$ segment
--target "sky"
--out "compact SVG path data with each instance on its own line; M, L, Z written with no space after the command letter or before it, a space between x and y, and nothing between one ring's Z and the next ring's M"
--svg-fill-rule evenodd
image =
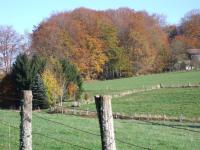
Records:
M163 15L167 17L167 23L172 24L179 24L182 17L189 11L193 9L200 9L200 0L0 0L0 25L11 25L18 33L31 32L35 24L37 26L43 19L47 18L52 14L56 12L64 11L68 11L72 10L76 8L83 7L99 10L112 9L116 9L120 7L128 7L137 11L144 10L151 14L156 13Z

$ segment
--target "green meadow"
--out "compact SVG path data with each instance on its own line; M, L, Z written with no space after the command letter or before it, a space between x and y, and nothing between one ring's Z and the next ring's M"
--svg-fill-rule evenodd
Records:
M162 122L150 122L136 121L114 120L114 124L116 137L116 141L117 149L130 150L140 150L144 148L149 148L153 150L158 149L167 150L171 149L182 150L195 150L199 149L200 145L200 124L184 123ZM33 112L33 150L56 150L65 149L69 150L80 149L84 149L96 150L101 149L100 136L98 136L99 132L98 119L92 119L56 114L48 114L44 112ZM0 149L4 150L8 150L10 144L10 149L13 150L18 149L19 145L19 129L11 126L19 127L19 123L20 119L19 112L4 110L0 110ZM40 118L37 116L41 116L49 120L49 121ZM54 121L62 123L62 125L56 123L51 121ZM9 125L10 127L10 135L9 132ZM90 133L88 133L81 131L86 131Z

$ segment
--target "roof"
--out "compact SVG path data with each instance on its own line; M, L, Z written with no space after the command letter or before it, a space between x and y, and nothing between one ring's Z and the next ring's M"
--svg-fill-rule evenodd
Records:
M189 54L194 54L192 55L199 54L200 54L200 49L188 49L187 52Z

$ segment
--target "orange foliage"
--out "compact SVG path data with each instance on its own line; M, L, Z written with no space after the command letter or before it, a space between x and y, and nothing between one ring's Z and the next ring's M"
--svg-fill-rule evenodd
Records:
M67 89L69 96L74 96L78 88L77 89L77 85L71 82L71 84L70 82L67 88Z
M97 78L104 70L106 63L110 61L107 55L110 49L119 49L123 50L122 54L127 54L130 67L124 67L127 68L131 68L133 73L145 73L162 71L166 67L170 52L168 43L167 34L162 29L159 23L159 20L145 12L137 12L131 9L125 8L121 8L116 10L98 11L83 8L79 8L71 12L67 12L55 14L35 28L32 36L33 40L32 48L35 50L40 52L44 55L53 55L57 57L67 57L81 72L83 77L88 78Z

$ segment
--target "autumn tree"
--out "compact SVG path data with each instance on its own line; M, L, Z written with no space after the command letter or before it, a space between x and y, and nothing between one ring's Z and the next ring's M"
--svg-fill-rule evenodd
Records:
M20 51L22 47L22 36L17 33L11 26L0 26L0 59L1 63L0 68L5 73L9 73L11 69L12 64L16 56Z
M47 69L45 69L41 76L46 90L46 94L48 99L48 105L53 106L57 103L59 103L59 98L61 93L60 88L60 86L54 74L54 73Z
M200 33L200 27L199 29L200 23L200 12L197 8L197 10L193 10L188 12L181 20L181 22L179 26L177 25L178 26L173 25L165 27L164 31L168 34L169 44L172 51L172 53L170 61L171 67L169 68L175 69L178 67L173 67L178 65L187 63L188 58L189 59L187 54L187 50L193 48L200 48L199 42L200 44L200 37L199 39Z
M127 72L128 68L129 68L128 61L128 57L124 50L119 44L118 34L117 30L115 26L111 24L105 24L105 23L101 25L101 38L104 43L105 43L104 45L105 53L107 57L107 60L104 66L103 71L104 77L108 79L122 76L122 71Z
M180 28L181 32L181 33L187 40L185 41L187 45L188 48L200 48L200 11L198 8L197 10L193 10L187 13L182 19Z
M131 66L131 70L134 74L141 73L157 72L161 71L166 67L168 58L166 59L162 58L166 55L163 53L170 55L167 37L166 33L162 30L159 19L158 21L154 16L150 16L147 12L137 12L133 10L126 8L121 8L117 10L111 10L108 12L110 17L113 18L113 21L116 26L118 30L119 43L125 50L129 57L128 61L130 66Z
M88 64L87 77L92 78L97 78L97 75L102 72L103 72L103 66L107 60L107 58L104 52L102 46L103 48L103 44L101 40L100 40L92 37L88 37L86 40L86 49L88 50L89 54L88 60L86 60Z

